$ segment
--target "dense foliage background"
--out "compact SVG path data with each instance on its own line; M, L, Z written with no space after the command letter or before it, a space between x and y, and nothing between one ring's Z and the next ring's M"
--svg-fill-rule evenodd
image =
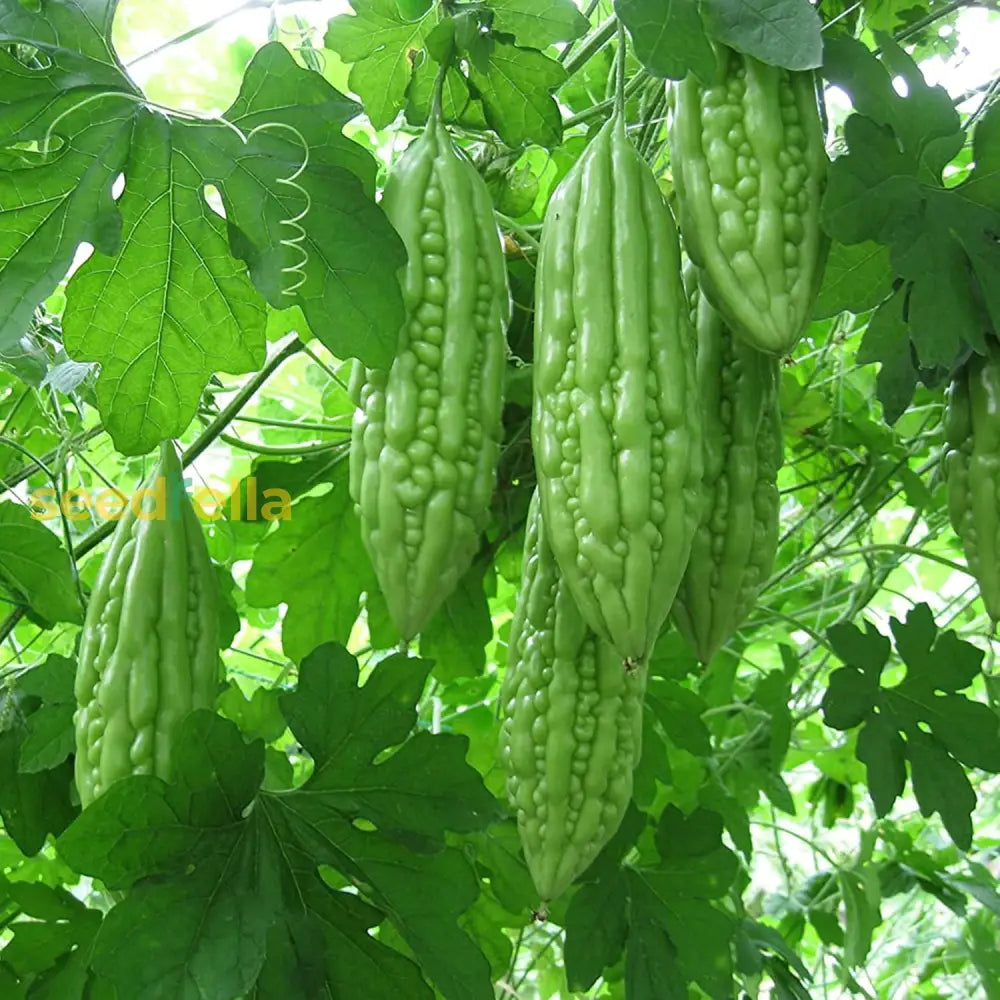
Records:
M823 223L835 241L811 328L783 368L782 539L775 571L747 625L705 669L669 631L655 650L633 806L619 834L575 889L540 922L496 761L496 708L533 473L528 431L533 267L547 197L610 110L616 19L611 3L562 0L352 0L352 5L247 1L234 10L107 0L0 0L0 592L4 605L0 718L0 996L7 998L184 998L507 997L1000 997L999 681L992 632L947 519L941 462L943 393L951 373L1000 323L1000 28L986 4L620 1L613 6L630 31L628 131L671 192L664 80L707 67L709 34L781 66L822 69L832 157ZM487 176L503 228L514 299L503 458L492 524L474 569L412 650L400 653L363 549L346 484L350 414L345 361L386 362L403 312L395 274L405 254L375 201L387 167L424 120L439 62L450 60L444 107L451 128ZM205 528L227 602L226 685L218 711L188 717L173 786L148 777L123 780L81 815L72 788L73 659L87 593L112 526L80 493L47 521L31 517L39 492L133 490L165 437L180 439L191 485L220 491ZM290 517L265 521L260 500L270 488L290 495Z

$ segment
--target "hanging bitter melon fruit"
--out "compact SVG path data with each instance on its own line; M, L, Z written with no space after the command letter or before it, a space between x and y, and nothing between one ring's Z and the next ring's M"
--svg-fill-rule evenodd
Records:
M362 537L393 620L404 640L413 638L452 591L473 560L489 515L499 453L509 294L500 236L486 184L473 165L452 143L435 106L424 132L409 146L389 176L381 206L404 242L409 256L402 280L407 319L399 334L396 354L389 370L358 370L353 389L357 403L351 444L350 489L361 521Z
M948 503L951 523L962 543L969 569L978 582L981 596L987 612L994 623L1000 620L1000 346L990 343L987 356L974 355L956 376L948 392L945 428L948 447L946 458Z
M676 188L679 224L688 254L701 269L702 288L734 332L759 350L781 356L792 349L806 326L822 277L829 242L820 227L820 206L828 166L813 74L770 66L720 44L717 77L706 86L690 73L672 89L673 111L669 134L671 166Z
M672 610L673 621L703 663L709 661L745 619L772 567L779 533L779 497L776 478L784 456L779 397L780 362L735 338L705 296L695 292L698 351L697 365L699 393L704 419L705 509L692 546L690 559Z
M502 715L500 757L506 772L508 797L515 812L526 861L543 905L558 897L587 868L620 825L632 793L632 773L641 751L642 704L646 681L646 666L626 667L613 647L587 627L561 574L549 545L536 491L530 506L525 539L522 578L509 638L509 657L501 695Z
M184 490L181 467L172 442L162 443L158 462L143 487L146 492L138 515L132 503L117 523L90 597L81 639L75 685L76 785L84 808L119 778L140 773L170 780L173 733L178 721L194 709L212 707L221 681L218 645L220 606L218 583L198 519Z
M598 132L552 196L545 216L537 271L532 436L542 513L551 546L564 578L586 622L627 660L640 663L648 654L673 603L701 512L701 408L695 385L695 345L680 274L680 253L674 221L652 172L627 138L620 109Z

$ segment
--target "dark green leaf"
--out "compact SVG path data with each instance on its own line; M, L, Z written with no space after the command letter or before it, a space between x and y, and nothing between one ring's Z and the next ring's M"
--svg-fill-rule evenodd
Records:
M622 860L631 849L645 829L648 821L647 815L638 809L634 801L629 803L622 821L614 834L589 867L580 877L578 881L609 880L620 867Z
M56 534L42 521L33 518L28 508L19 503L9 501L0 503L0 580L19 601L23 601L41 618L50 623L65 621L79 623L82 619L80 600L67 553Z
M496 42L491 50L487 67L482 70L474 66L470 68L470 78L482 100L488 123L507 145L516 148L529 143L550 147L558 145L562 137L562 120L552 92L566 80L566 73L561 64L533 49L522 49L504 42Z
M631 1000L687 1000L689 995L685 978L677 959L677 949L666 932L662 904L640 875L633 871L628 871L629 901L629 932L626 948L625 981L627 993Z
M74 752L73 714L76 707L74 689L75 664L67 658L52 654L41 664L19 675L15 683L16 691L30 700L39 699L41 704L29 711L23 718L24 731L21 745L19 770L25 774L56 768ZM27 702L21 702L21 711L28 707Z
M767 64L795 70L807 70L821 66L823 53L820 18L808 0L774 0L766 4L750 4L736 0L708 0L703 6L705 20L711 34L720 41Z
M252 986L262 965L267 931L279 902L276 885L266 886L269 877L254 864L252 843L238 843L231 858L222 854L191 861L185 878L136 886L106 917L96 943L93 964L96 972L117 983L121 991L137 1000L203 1000L205 996L234 997L242 995Z
M645 807L653 802L657 794L657 785L670 785L672 778L668 748L660 729L655 723L652 711L647 709L643 714L643 723L640 759L633 773L633 799L639 807Z
M827 630L827 637L834 651L840 659L877 679L888 659L891 649L890 641L871 625L866 625L866 631L862 632L850 622L841 622L833 625Z
M543 5L534 0L491 0L490 7L493 12L493 30L513 34L519 44L539 49L543 49L552 43L576 39L587 31L588 21L572 0L548 0Z
M361 97L366 111L375 128L382 129L391 123L404 103L404 97L410 77L411 63L405 56L409 49L420 50L425 36L433 27L430 21L410 22L401 16L395 0L351 0L355 14L338 15L329 21L324 45L339 55L345 62L353 64L349 78L350 89Z
M829 81L847 92L857 113L888 129L898 137L899 162L909 162L922 178L939 184L941 169L961 147L964 138L958 114L947 91L941 86L928 87L910 57L888 36L877 33L886 64L881 64L870 49L860 41L843 36L829 36L825 39L823 74ZM894 87L893 81L898 75L906 80L906 96L901 96ZM872 163L877 171L883 171L889 159L879 165Z
M942 878L947 885L964 895L970 896L989 910L996 916L1000 918L1000 895L995 888L996 882L989 870L980 865L970 861L968 865L971 875L970 877L943 875Z
M32 773L56 768L74 752L75 743L73 726L75 703L63 703L56 705L48 705L31 714L26 721L27 732L20 751L20 770L24 773Z
M902 793L905 786L906 776L905 760L906 748L894 725L890 724L882 714L873 714L868 718L858 735L856 752L858 759L866 765L868 785L877 814L881 817L887 815L895 801Z
M974 165L967 178L960 188L963 197L1000 212L1000 106L993 102L978 121L973 134L973 155Z
M845 245L874 240L890 244L904 225L915 216L918 220L923 207L921 187L916 176L918 164L900 148L892 129L859 114L852 114L844 124L844 137L850 153L835 160L831 166L822 208L823 226L832 237Z
M931 739L911 738L907 744L913 787L922 815L929 816L935 812L939 813L950 836L959 847L966 850L971 846L972 838L971 814L976 805L976 795L962 767L937 743Z
M434 661L434 675L439 681L448 682L459 678L480 675L486 667L485 648L492 637L493 629L488 600L484 588L484 572L489 567L480 559L467 571L454 591L435 614L421 634L419 648L422 656Z
M892 251L892 262L897 272L912 282L907 311L912 339L923 367L950 366L963 343L985 349L983 309L970 287L969 258L962 241L978 249L984 239L989 247L983 262L992 261L995 269L998 251L992 235L1000 225L1000 216L981 208L966 214L962 200L951 192L929 191L924 194L921 213L904 221L900 227ZM985 276L989 282L994 276L994 270L987 265Z
M803 979L807 980L811 979L810 973L800 958L793 950L779 932L772 927L762 923L745 918L738 927L737 935L743 934L748 942L760 952L769 952L779 956Z
M317 881L309 883L305 898L311 911L308 918L289 911L283 924L272 927L268 937L267 960L258 980L255 1000L312 1000L322 988L330 990L333 996L349 996L363 981L366 998L374 1000L394 1000L402 995L419 1000L431 1000L433 992L422 979L418 968L412 960L375 939L368 931L381 921L381 914L353 895L343 892L330 892Z
M970 643L960 640L952 630L939 634L930 608L925 602L912 607L904 623L893 617L891 624L898 652L907 665L907 686L922 688L929 693L940 691L952 693L968 687L980 674L983 652Z
M375 583L361 539L360 528L348 488L348 468L344 461L334 470L332 488L322 496L307 496L295 504L288 519L279 522L257 547L246 585L247 601L253 607L267 607L286 602L287 608L282 629L282 645L287 656L297 662L321 644L331 640L347 641L359 611L362 592ZM338 572L343 565L355 567L352 573Z
M729 889L736 875L738 864L737 857L723 845L721 837L723 826L722 817L716 812L699 808L686 817L673 805L664 809L656 831L656 845L661 857L661 864L655 869L658 884L669 880L669 895L672 900L688 897L711 899L720 897Z
M701 80L707 82L711 80L716 70L716 56L706 34L699 12L698 4L692 0L677 0L667 5L658 0L615 0L615 11L629 31L636 55L648 71L655 76L681 80L689 70Z
M879 243L866 241L852 245L834 242L829 252L822 285L813 308L813 319L830 318L844 311L860 314L876 307L892 290L893 275L887 248Z
M398 654L381 661L364 686L358 687L359 672L356 660L340 645L328 644L317 649L302 662L296 691L280 696L281 709L291 729L315 762L313 780L320 781L325 769L331 768L335 777L350 782L382 749L402 743L416 724L415 705L423 689L430 665Z
M323 76L299 67L284 47L274 42L260 49L247 69L240 93L225 117L247 137L245 145L230 128L209 133L195 128L186 134L184 148L223 195L234 249L247 263L256 286L275 308L299 304L315 336L339 358L358 357L371 367L384 366L393 355L404 311L396 272L405 264L405 248L379 207L373 201L376 163L369 152L342 134L342 126L358 113L357 106L324 81ZM308 209L299 222L306 234L298 249L288 246L289 221Z
M768 746L770 764L776 772L780 769L790 740L792 725L789 703L791 698L789 678L785 672L774 670L767 673L758 681L753 692L753 701L768 711L770 718Z
M858 352L857 359L859 364L882 362L877 379L877 392L887 423L894 423L905 411L913 397L918 378L910 345L909 328L904 316L907 297L904 289L900 288L880 305L871 318Z
M914 790L924 816L939 812L956 845L967 848L971 840L971 813L977 799L961 764L995 772L1000 770L1000 719L992 708L958 693L979 676L983 653L951 632L939 633L928 604L914 605L905 621L891 620L897 651L906 664L906 675L895 687L878 687L877 676L885 660L885 642L871 627L863 642L859 630L844 624L831 631L831 643L838 654L852 665L833 672L823 704L826 724L845 730L865 723L858 736L857 757L867 766L869 787L878 815L885 816L905 786L905 760L909 760ZM854 667L863 663L866 674Z
M444 832L482 829L493 815L494 801L464 758L465 738L421 733L407 740L416 718L414 707L429 665L397 655L381 663L359 689L357 663L341 647L322 647L302 663L297 691L281 699L291 729L314 758L313 774L299 790L277 794L258 792L263 769L263 743L245 744L233 724L208 712L193 713L175 742L175 785L150 777L131 777L112 784L59 840L59 853L77 868L116 888L138 883L110 914L95 951L95 967L136 1000L243 995L261 973L260 997L316 995L316 983L337 996L354 987L360 975L370 978L373 997L430 996L414 963L367 933L390 914L396 929L448 1000L485 1000L492 997L488 963L458 923L479 892L475 872L459 850L441 847ZM323 962L298 962L296 953L321 935ZM330 886L354 885L362 897L337 893ZM294 965L296 972L280 995L281 976ZM320 878L320 868L330 868L329 885ZM388 758L383 752L402 743Z
M12 708L14 723L0 733L0 813L5 831L24 855L31 856L41 850L49 833L59 835L69 824L77 812L70 799L73 779L73 762L65 760L53 768L25 774L21 769L21 749L29 731L22 714L24 705L18 705L15 695L4 693L4 715Z
M966 923L965 946L981 982L984 1000L1000 1000L1000 951L996 946L996 920L991 920L987 914L982 912L975 915Z
M471 840L476 846L477 854L481 864L489 873L491 891L503 907L510 913L529 912L538 902L537 892L524 861L516 824L513 820L492 824L484 833L472 835Z
M459 916L473 903L479 890L474 870L462 854L450 848L435 854L422 854L375 834L363 832L324 806L323 796L310 796L308 783L293 801L268 804L268 814L273 825L289 822L284 838L309 846L313 856L346 870L381 909L390 914L394 924L424 969L448 1000L493 1000L488 963L459 923Z
M858 870L841 869L838 873L838 880L845 910L846 926L844 949L844 960L849 968L863 967L871 947L874 930L882 921L878 906L879 899L878 881L873 868Z
M567 981L571 991L588 991L605 968L616 963L625 947L627 929L627 883L624 875L619 869L597 882L585 884L572 897L565 917L566 937L564 952Z
M674 681L652 678L648 688L646 702L652 709L670 740L675 746L700 756L708 756L711 752L710 734L701 717L708 707L700 696Z
M232 680L218 700L218 707L225 716L235 722L246 736L259 738L267 742L272 742L278 739L286 729L286 724L279 708L280 690L262 687L255 688L251 696L247 699L241 688Z
M874 707L880 690L876 678L849 667L835 670L830 677L828 687L823 699L822 706L826 725L839 730L851 729L861 724L868 716Z
M795 800L784 778L777 772L771 769L761 772L760 779L761 789L773 805L790 816L796 816L796 809Z
M732 963L730 945L734 929L734 922L731 916L702 899L673 896L675 881L674 875L657 871L643 871L642 873L630 872L630 887L640 878L647 892L655 898L658 904L657 921L667 933L677 952L677 962L686 981L698 983L710 996L726 996L732 988Z
M197 860L206 829L214 829L217 836L206 843L213 856L221 849L230 849L239 832L238 821L263 776L263 744L245 745L233 724L203 709L186 717L179 725L174 746L179 785L171 786L152 776L133 776L117 781L95 800L58 839L59 854L77 871L97 877L110 888L125 888L147 875L166 873L184 867L188 859Z
M725 827L737 848L748 858L753 854L753 847L749 816L746 809L732 796L728 794L720 784L706 784L699 790L699 802L706 808L720 814L723 818Z

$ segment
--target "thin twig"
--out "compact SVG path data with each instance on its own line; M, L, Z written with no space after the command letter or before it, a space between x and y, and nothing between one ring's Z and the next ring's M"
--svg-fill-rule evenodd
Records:
M214 17L166 41L130 60L125 64L126 68L130 68L168 49L192 39L210 30L233 16L255 9L267 9L287 4L304 2L304 0L246 0L242 4L228 11Z

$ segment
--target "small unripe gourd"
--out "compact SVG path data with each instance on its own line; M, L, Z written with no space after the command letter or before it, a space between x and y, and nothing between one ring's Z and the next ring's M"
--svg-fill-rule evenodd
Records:
M191 710L213 706L220 683L219 632L220 598L218 584L200 524L184 489L180 463L171 441L162 443L157 465L144 484L143 504L135 497L118 522L90 596L81 639L75 685L76 785L84 808L119 778L138 774L153 775L169 781L174 728Z

